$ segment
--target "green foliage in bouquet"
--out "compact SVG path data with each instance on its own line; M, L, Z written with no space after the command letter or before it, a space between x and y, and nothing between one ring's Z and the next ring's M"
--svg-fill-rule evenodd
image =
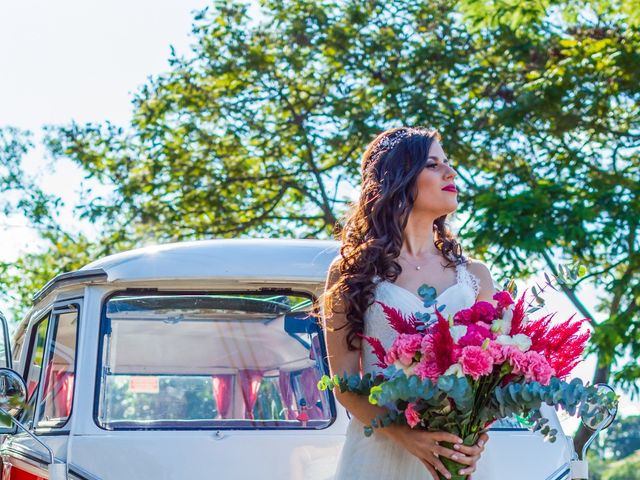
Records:
M421 380L416 374L407 376L401 371L393 378L384 382L382 377L374 378L369 373L362 377L358 374L332 377L324 375L317 386L322 390L337 388L342 392L349 392L369 396L369 403L389 407L389 412L374 418L369 426L365 426L365 435L372 435L373 429L383 427L393 423L404 423L398 407L410 403L418 403L422 418L420 427L432 431L442 430L460 434L466 443L476 439L493 421L517 415L527 418L531 423L533 431L539 431L548 441L555 442L557 431L549 427L547 419L542 416L540 409L543 403L562 408L571 415L582 415L587 418L594 417L596 424L603 419L606 410L614 408L618 397L612 392L600 393L596 386L584 385L581 379L576 378L568 382L553 377L547 386L537 382L513 383L486 389L489 395L488 401L478 402L476 393L468 378L449 375L440 377L435 385L430 379Z

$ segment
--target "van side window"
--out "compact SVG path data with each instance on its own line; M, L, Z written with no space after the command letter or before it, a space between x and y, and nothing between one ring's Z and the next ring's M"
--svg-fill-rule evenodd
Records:
M27 407L23 412L21 419L24 423L33 419L34 404L37 396L41 370L44 354L49 316L47 315L34 326L32 333L26 366L27 370L25 375L27 390Z
M45 355L42 393L38 409L38 427L60 427L64 425L70 416L72 408L75 372L76 346L76 341L78 321L78 312L75 306L69 305L70 311L55 313L51 325L52 330L50 343Z

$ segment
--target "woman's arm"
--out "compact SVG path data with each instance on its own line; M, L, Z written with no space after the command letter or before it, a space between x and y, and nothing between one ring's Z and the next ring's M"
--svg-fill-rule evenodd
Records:
M450 433L442 432L429 432L411 429L407 426L393 425L376 430L376 434L384 434L400 444L418 458L430 472L433 477L437 478L436 469L449 478L449 474L437 456L443 455L466 465L470 465L469 472L475 470L475 464L479 457L482 447L460 447L460 451L454 451L438 445L437 441L444 441L454 443L463 443L460 438ZM360 373L360 350L350 351L347 346L346 339L348 328L336 329L346 324L347 320L343 312L344 306L339 295L332 298L333 304L333 309L329 308L328 298L324 298L323 321L330 370L332 375L356 374ZM341 393L335 388L334 393L337 401L341 404L354 416L365 425L369 425L376 416L385 413L386 409L370 404L367 398L350 392ZM339 278L339 271L335 259L330 268L325 288L325 293Z

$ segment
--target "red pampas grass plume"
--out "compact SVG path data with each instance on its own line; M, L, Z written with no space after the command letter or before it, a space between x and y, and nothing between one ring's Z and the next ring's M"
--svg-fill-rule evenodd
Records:
M522 323L525 316L525 310L524 305L526 290L525 290L514 306L512 321L511 326L510 335L515 335L522 332Z
M385 360L386 355L386 351L379 339L361 334L357 335L363 339L372 347L372 351L378 359L378 362L374 364L384 369L388 366Z
M566 321L554 325L550 323L556 313L553 313L532 321L522 328L522 333L530 337L532 341L531 350L541 353L548 361L558 378L563 380L582 359L582 355L590 336L588 331L580 332L584 324L589 319L573 320L574 314Z
M383 310L389 324L394 330L400 334L414 334L418 333L415 316L411 313L405 317L400 311L400 310L386 305L382 302L376 300L376 303L380 304Z
M444 373L451 365L457 361L457 353L459 349L456 345L451 335L448 322L436 307L435 312L437 317L437 321L432 330L433 334L433 351L437 367L441 373Z

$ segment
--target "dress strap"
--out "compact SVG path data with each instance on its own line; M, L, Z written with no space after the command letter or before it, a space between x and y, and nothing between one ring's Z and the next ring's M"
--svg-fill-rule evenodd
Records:
M477 297L479 293L480 288L480 284L479 280L473 273L468 270L466 262L462 262L456 265L457 281L460 284L464 284L470 286L474 292L475 297Z

